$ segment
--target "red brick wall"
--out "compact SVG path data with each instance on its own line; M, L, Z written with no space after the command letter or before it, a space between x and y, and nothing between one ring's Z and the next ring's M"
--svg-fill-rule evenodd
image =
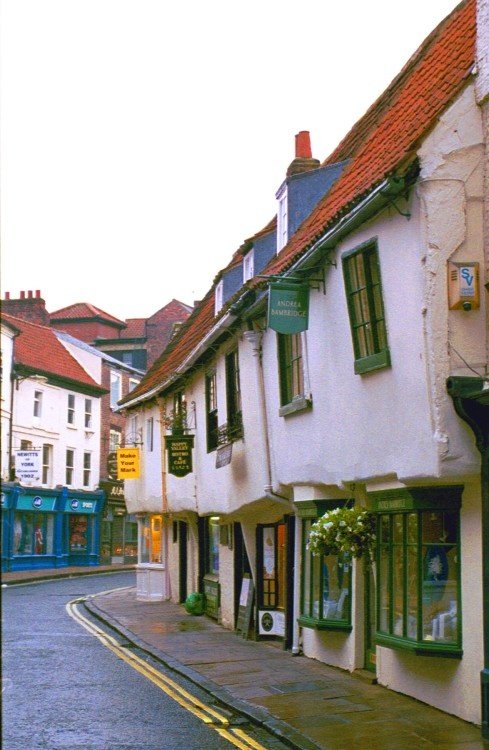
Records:
M102 367L102 386L108 389L109 393L102 396L101 401L101 439L100 462L100 479L104 480L108 479L107 472L107 461L110 445L110 429L118 429L122 434L122 444L124 444L124 438L126 427L126 419L124 415L111 409L110 405L110 373L112 369L121 374L122 380L122 391L121 398L129 393L129 379L135 377L122 369L116 368L104 361Z
M50 326L49 315L46 309L44 300L39 296L28 296L24 298L12 299L6 299L2 301L1 306L3 312L33 323L45 326Z
M148 360L147 364L148 370L152 363L158 358L169 342L173 334L175 323L184 322L190 315L186 306L174 299L164 307L157 311L154 315L147 319L146 325L147 345L146 344Z

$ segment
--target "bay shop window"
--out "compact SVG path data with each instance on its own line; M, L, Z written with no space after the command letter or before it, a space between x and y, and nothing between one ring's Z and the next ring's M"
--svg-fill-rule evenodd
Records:
M161 564L163 561L163 520L161 515L146 515L139 519L139 563L146 563Z
M418 489L387 494L375 493L374 508L377 512L377 623L376 642L380 645L406 649L422 654L461 657L462 651L461 617L459 516L461 487Z
M351 630L352 562L351 557L346 553L339 555L333 554L313 555L307 547L312 524L327 511L338 507L338 501L333 501L311 501L298 504L297 514L302 520L302 560L300 626L323 630Z

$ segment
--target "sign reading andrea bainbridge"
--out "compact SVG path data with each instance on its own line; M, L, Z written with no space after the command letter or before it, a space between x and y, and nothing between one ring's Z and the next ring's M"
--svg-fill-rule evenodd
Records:
M269 284L268 326L280 334L295 334L307 330L308 326L309 300L309 288L306 284L278 283Z
M117 477L119 480L134 479L140 478L140 453L139 448L117 448Z
M185 436L166 436L165 439L166 448L168 452L168 473L180 477L185 476L193 471L192 454L194 439L193 435Z

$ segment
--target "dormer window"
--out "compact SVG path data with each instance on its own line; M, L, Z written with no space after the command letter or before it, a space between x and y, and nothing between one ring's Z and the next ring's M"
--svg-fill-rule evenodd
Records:
M251 249L243 258L243 283L253 278L254 274L254 249Z
M223 306L223 279L216 285L215 290L215 316L219 313Z
M277 220L277 253L285 246L288 240L288 221L287 190L287 186L285 183L276 196L278 201Z

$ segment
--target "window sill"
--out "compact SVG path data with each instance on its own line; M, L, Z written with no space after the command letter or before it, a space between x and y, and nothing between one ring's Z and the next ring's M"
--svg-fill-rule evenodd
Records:
M67 429L76 431L77 429L78 428L74 425L67 423L66 426Z
M333 630L347 632L352 632L352 624L345 621L325 620L319 620L303 616L298 618L298 624L303 627L319 630Z
M461 659L463 655L463 650L457 646L443 643L427 642L411 641L386 635L375 634L375 641L376 645L394 649L409 651L419 656L429 656L450 658Z
M385 349L377 353L355 360L354 367L355 374L363 374L390 366L391 364L389 349Z
M300 412L307 411L312 409L312 398L310 397L308 398L304 396L299 396L294 398L291 402L280 407L279 412L279 416L288 416L288 415Z

